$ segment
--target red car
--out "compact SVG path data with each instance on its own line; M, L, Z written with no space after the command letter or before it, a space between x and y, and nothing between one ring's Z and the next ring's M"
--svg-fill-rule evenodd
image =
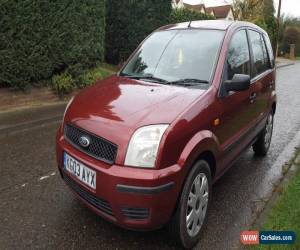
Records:
M197 243L207 216L207 211L212 197L211 186L235 161L244 150L252 146L256 155L263 156L268 152L272 136L273 120L276 109L275 74L274 58L270 41L266 32L253 24L244 22L208 21L194 21L186 23L165 26L152 33L135 51L119 73L81 91L67 106L62 124L57 132L57 159L59 170L63 179L79 199L98 215L122 227L137 230L151 230L159 228L167 224L177 240L184 248L190 248Z

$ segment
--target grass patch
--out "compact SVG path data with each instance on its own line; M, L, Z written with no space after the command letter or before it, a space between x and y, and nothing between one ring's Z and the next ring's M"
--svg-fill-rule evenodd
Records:
M81 75L79 76L78 81L79 81L78 84L79 87L83 87L88 86L95 83L98 79L99 80L106 78L116 72L112 70L107 66L105 65L101 65L86 71Z
M285 231L294 231L296 234L296 243L292 245L258 245L252 249L273 249L277 250L292 249L300 249L300 167L298 163L298 169L295 176L292 179L287 185L283 187L283 191L278 200L274 206L271 210L263 226L262 230Z
M101 63L95 67L87 70L80 70L80 68L73 67L66 71L60 74L52 76L52 86L55 91L58 95L62 96L69 93L73 90L79 88L83 88L87 86L91 85L95 83L99 80L103 79L113 74L117 71L117 67L115 66L104 63Z

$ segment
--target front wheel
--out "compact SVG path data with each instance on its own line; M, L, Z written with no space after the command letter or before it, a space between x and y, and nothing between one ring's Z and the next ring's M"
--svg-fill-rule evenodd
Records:
M253 149L256 155L261 156L265 156L267 153L269 149L271 142L272 135L273 131L273 125L274 115L272 111L268 116L267 121L265 127L258 137L256 142L253 145Z
M211 199L211 173L209 165L206 161L200 159L194 166L188 176L185 182L175 214L171 221L169 228L174 239L181 245L185 248L188 249L192 248L198 241L200 237L200 234L206 221L207 214L207 210Z

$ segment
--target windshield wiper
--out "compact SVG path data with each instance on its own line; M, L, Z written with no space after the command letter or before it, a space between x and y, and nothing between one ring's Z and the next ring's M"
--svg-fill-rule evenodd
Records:
M149 80L153 81L157 83L161 83L168 84L168 81L161 78L155 77L154 76L150 74L140 75L132 75L123 73L119 75L126 77L127 77L131 79L144 80Z
M193 78L184 78L186 79L182 79L174 81L169 82L170 85L178 85L189 86L193 86L201 84L207 84L210 82L206 80L204 80Z
M120 75L128 78L140 80L149 80L158 83L172 85L179 85L188 87L189 86L195 86L201 84L207 84L210 82L206 80L204 80L193 78L189 78L181 79L174 81L168 81L164 79L156 77L151 74L139 75L132 75L124 73L120 74Z

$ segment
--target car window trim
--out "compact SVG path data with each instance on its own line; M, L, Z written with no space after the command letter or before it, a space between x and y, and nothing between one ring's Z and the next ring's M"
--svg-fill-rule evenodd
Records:
M267 43L266 39L270 39L269 38L266 34L263 33L261 34L264 42L268 57L270 69L271 68L272 70L275 66L275 59L273 55L273 60L271 60L271 57L269 49ZM271 47L272 51L273 50L271 42L269 40Z
M257 75L250 80L250 84L252 84L256 82L257 81L258 81L263 78L274 70L275 69L267 69L267 70L263 72L258 75Z
M256 78L259 74L257 74L257 72L254 61L254 56L253 49L250 39L250 35L249 31L251 30L257 32L257 30L252 28L247 27L246 31L247 33L249 48L251 56L251 80L250 84L254 83L253 82L252 80Z
M268 64L267 67L269 69L271 68L271 64L269 56L268 49L266 45L263 33L260 34L264 49L265 49L266 54L266 58L268 62L266 63Z
M214 63L213 70L212 70L209 82L208 88L212 86L213 84L213 82L216 71L220 56L224 43L226 34L226 31L225 30L221 30L223 31L223 37L220 43L217 54L216 55L215 61ZM217 29L212 29L215 30Z

